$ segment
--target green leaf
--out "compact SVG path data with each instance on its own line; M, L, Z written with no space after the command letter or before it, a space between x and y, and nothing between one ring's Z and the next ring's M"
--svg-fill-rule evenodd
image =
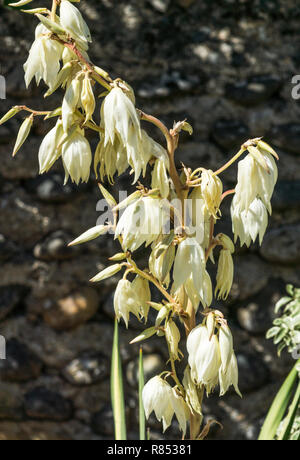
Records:
M145 415L143 403L142 394L144 386L144 378L143 357L143 353L142 348L140 348L139 361L139 422L140 436L140 440L142 441L146 440L146 432L145 419Z
M293 299L290 297L284 296L286 297L281 298L276 304L275 309L275 313L278 313L281 308Z
M297 414L300 402L300 382L299 384L292 403L289 410L288 414L284 422L282 430L280 435L279 436L279 440L288 440Z
M288 330L286 329L282 329L280 333L277 336L274 341L274 344L277 345L282 341L284 337L288 334Z
M280 330L280 328L278 327L274 327L269 330L268 331L265 338L270 339L276 336Z
M297 368L297 364L296 364L286 379L274 400L265 421L259 436L259 440L273 440L275 436L279 426L283 418L291 398L293 391L294 385L298 376Z
M123 384L123 380L119 347L119 341L118 322L116 318L115 323L114 336L112 354L111 379L111 395L114 418L115 432L115 440L126 440L126 429L125 406Z
M286 286L286 290L288 294L292 297L294 297L294 289L293 285L289 284Z

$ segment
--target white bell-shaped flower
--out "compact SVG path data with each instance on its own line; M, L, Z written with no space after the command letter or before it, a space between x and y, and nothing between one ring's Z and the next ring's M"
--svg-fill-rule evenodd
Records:
M254 243L259 236L259 243L261 246L268 224L268 213L266 207L259 198L255 198L251 204L248 210L240 210L240 208L236 197L234 197L232 203L231 209L232 225L232 230L234 234L235 243L239 237L241 246L245 244L248 248L253 240Z
M163 423L163 430L165 431L171 424L174 414L174 412L184 435L186 432L186 425L189 418L189 409L183 398L176 393L175 389L171 387L168 383L159 376L155 376L146 383L142 393L143 401L146 416L147 420L154 410L157 419Z
M238 386L238 369L237 362L233 347L233 339L232 334L227 324L223 324L220 328L219 333L219 341L221 356L221 366L219 371L219 375L220 395L224 395L228 390L231 385L233 385L238 395L241 396Z
M192 282L196 291L200 293L202 288L202 284L205 267L205 256L204 251L195 238L189 237L179 243L175 259L173 276L174 278L174 291L178 290L180 286L185 284L190 279Z
M209 336L207 326L201 325L193 329L189 335L187 341L187 348L189 356L188 360L191 370L192 379L199 385L204 385L208 393L210 393L218 383L219 371L221 364L221 354L218 339L216 335Z
M55 126L44 138L40 147L38 157L39 155L40 174L42 174L49 171L52 166L61 155L62 148L59 145L63 135L63 130L62 121L58 120Z
M238 386L238 366L236 357L234 353L232 353L230 361L228 366L225 371L221 366L219 373L220 395L221 396L222 396L227 392L229 388L233 385L236 392L241 398L242 396Z
M57 76L60 69L60 61L62 57L63 47L60 43L50 38L51 34L45 26L41 24L39 24L36 29L35 36L36 38L29 52L28 59L24 65L26 86L28 87L32 79L35 77L38 86L42 78L49 87L49 88L53 87L57 79Z
M120 138L120 139L125 147L131 139L129 138L130 134L130 128L133 127L139 137L141 136L140 125L140 121L134 105L132 101L120 87L114 87L104 99L101 110L102 121L105 131L105 145L110 141L113 145L116 136Z
M266 152L261 154L263 160L266 165L266 170L251 153L239 162L238 171L238 182L236 188L236 202L240 210L248 211L251 204L256 198L260 198L271 214L271 206L270 202L278 176L278 170L274 159L271 154Z
M123 319L128 329L128 325L130 313L134 314L139 320L141 316L141 302L134 288L132 283L127 280L123 279L119 281L116 289L114 297L114 308L117 319L123 318Z
M124 173L129 166L127 160L125 148L116 137L114 144L112 144L109 141L105 146L104 141L104 137L102 137L96 149L94 160L94 169L97 178L98 176L98 169L100 169L100 177L103 182L106 176L111 184L114 182L114 176L117 172L119 176Z
M62 145L62 156L63 164L65 171L65 183L67 183L69 177L71 177L71 180L77 184L81 181L86 182L89 180L92 157L91 149L89 143L85 137L80 132L76 132Z
M169 220L169 216L168 211L163 200L151 196L147 196L138 200L128 206L123 213L117 225L115 237L122 235L124 247L134 251L144 244L148 246L165 231L165 227Z
M136 276L136 277L132 283L132 287L134 290L139 300L140 304L141 313L145 320L146 323L147 321L148 315L150 307L149 303L151 300L151 293L148 281L140 276Z
M88 42L91 42L91 35L89 29L80 12L72 3L67 0L62 0L60 7L60 20L61 26L65 28L66 30L71 36L76 41L86 50L88 49Z

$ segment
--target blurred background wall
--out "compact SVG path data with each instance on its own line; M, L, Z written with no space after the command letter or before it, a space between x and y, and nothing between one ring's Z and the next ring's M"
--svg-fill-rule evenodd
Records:
M224 429L212 428L211 439L256 439L266 411L291 364L287 355L278 360L273 344L265 339L265 333L272 324L274 304L284 292L285 283L292 282L299 286L300 243L299 200L300 178L300 103L291 98L291 76L300 73L299 45L300 9L298 0L83 0L79 6L91 27L94 40L90 52L92 60L116 76L121 76L135 87L138 107L161 118L171 127L173 122L187 118L196 130L192 138L183 134L178 158L189 166L215 168L224 163L248 137L264 136L280 153L279 180L273 202L274 211L263 246L237 250L235 281L228 303L216 304L228 317L234 334L240 369L240 387L244 396L242 400L232 393L221 399L216 395L205 401L205 418L215 418L224 424ZM62 167L58 163L50 174L39 176L37 154L42 138L52 125L36 123L33 134L13 161L10 156L22 114L0 128L0 332L7 340L7 360L0 362L0 439L104 439L113 437L112 415L109 400L109 373L113 323L112 295L116 279L91 287L87 281L103 267L115 249L111 238L103 238L78 249L65 247L70 240L95 224L99 214L95 208L100 196L94 177L84 186L63 185ZM33 39L35 19L0 6L0 72L7 80L7 100L0 100L0 115L14 105L24 103L36 109L53 108L59 106L59 96L43 101L44 88L31 85L29 92L24 88L22 67ZM134 320L129 330L121 328L122 353L126 383L128 425L131 438L137 438L137 347L127 345L141 326ZM150 339L144 346L146 378L160 372L166 361L161 339ZM228 201L223 211L224 221L222 230L231 235ZM227 187L233 187L237 172L234 168L223 176ZM160 439L160 425L151 417L150 424L153 439ZM112 191L118 197L118 190L128 188L128 177L120 179ZM175 423L166 436L172 439L179 437ZM91 144L95 147L98 139L92 135ZM141 252L139 258L142 264L145 255Z

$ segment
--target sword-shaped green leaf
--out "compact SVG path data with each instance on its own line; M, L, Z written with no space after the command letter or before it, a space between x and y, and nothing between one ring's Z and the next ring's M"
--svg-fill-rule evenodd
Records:
M115 323L114 336L112 354L111 379L111 395L114 418L115 432L115 440L126 440L126 429L125 406L124 398L123 381L120 353L119 346L119 341L118 322L116 318Z
M267 416L259 436L259 440L273 440L275 436L279 426L284 416L292 396L295 383L298 376L297 367L298 362L294 367L283 384L276 397L275 398Z

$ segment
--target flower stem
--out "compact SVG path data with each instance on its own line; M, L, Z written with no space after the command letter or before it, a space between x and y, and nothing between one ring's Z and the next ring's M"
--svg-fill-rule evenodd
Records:
M238 160L241 155L247 150L243 145L242 147L238 153L229 161L222 167L213 173L214 175L218 175L220 174L230 167L234 162Z
M55 22L56 12L58 4L58 1L57 0L53 0L52 3L51 15L51 19L54 23Z
M175 163L175 152L177 145L177 138L172 136L167 127L160 120L153 116L140 111L140 115L141 119L149 122L153 124L161 130L165 137L167 142L167 150L170 162L170 176L173 182L178 198L183 201L184 200L183 191L184 187L180 179Z

